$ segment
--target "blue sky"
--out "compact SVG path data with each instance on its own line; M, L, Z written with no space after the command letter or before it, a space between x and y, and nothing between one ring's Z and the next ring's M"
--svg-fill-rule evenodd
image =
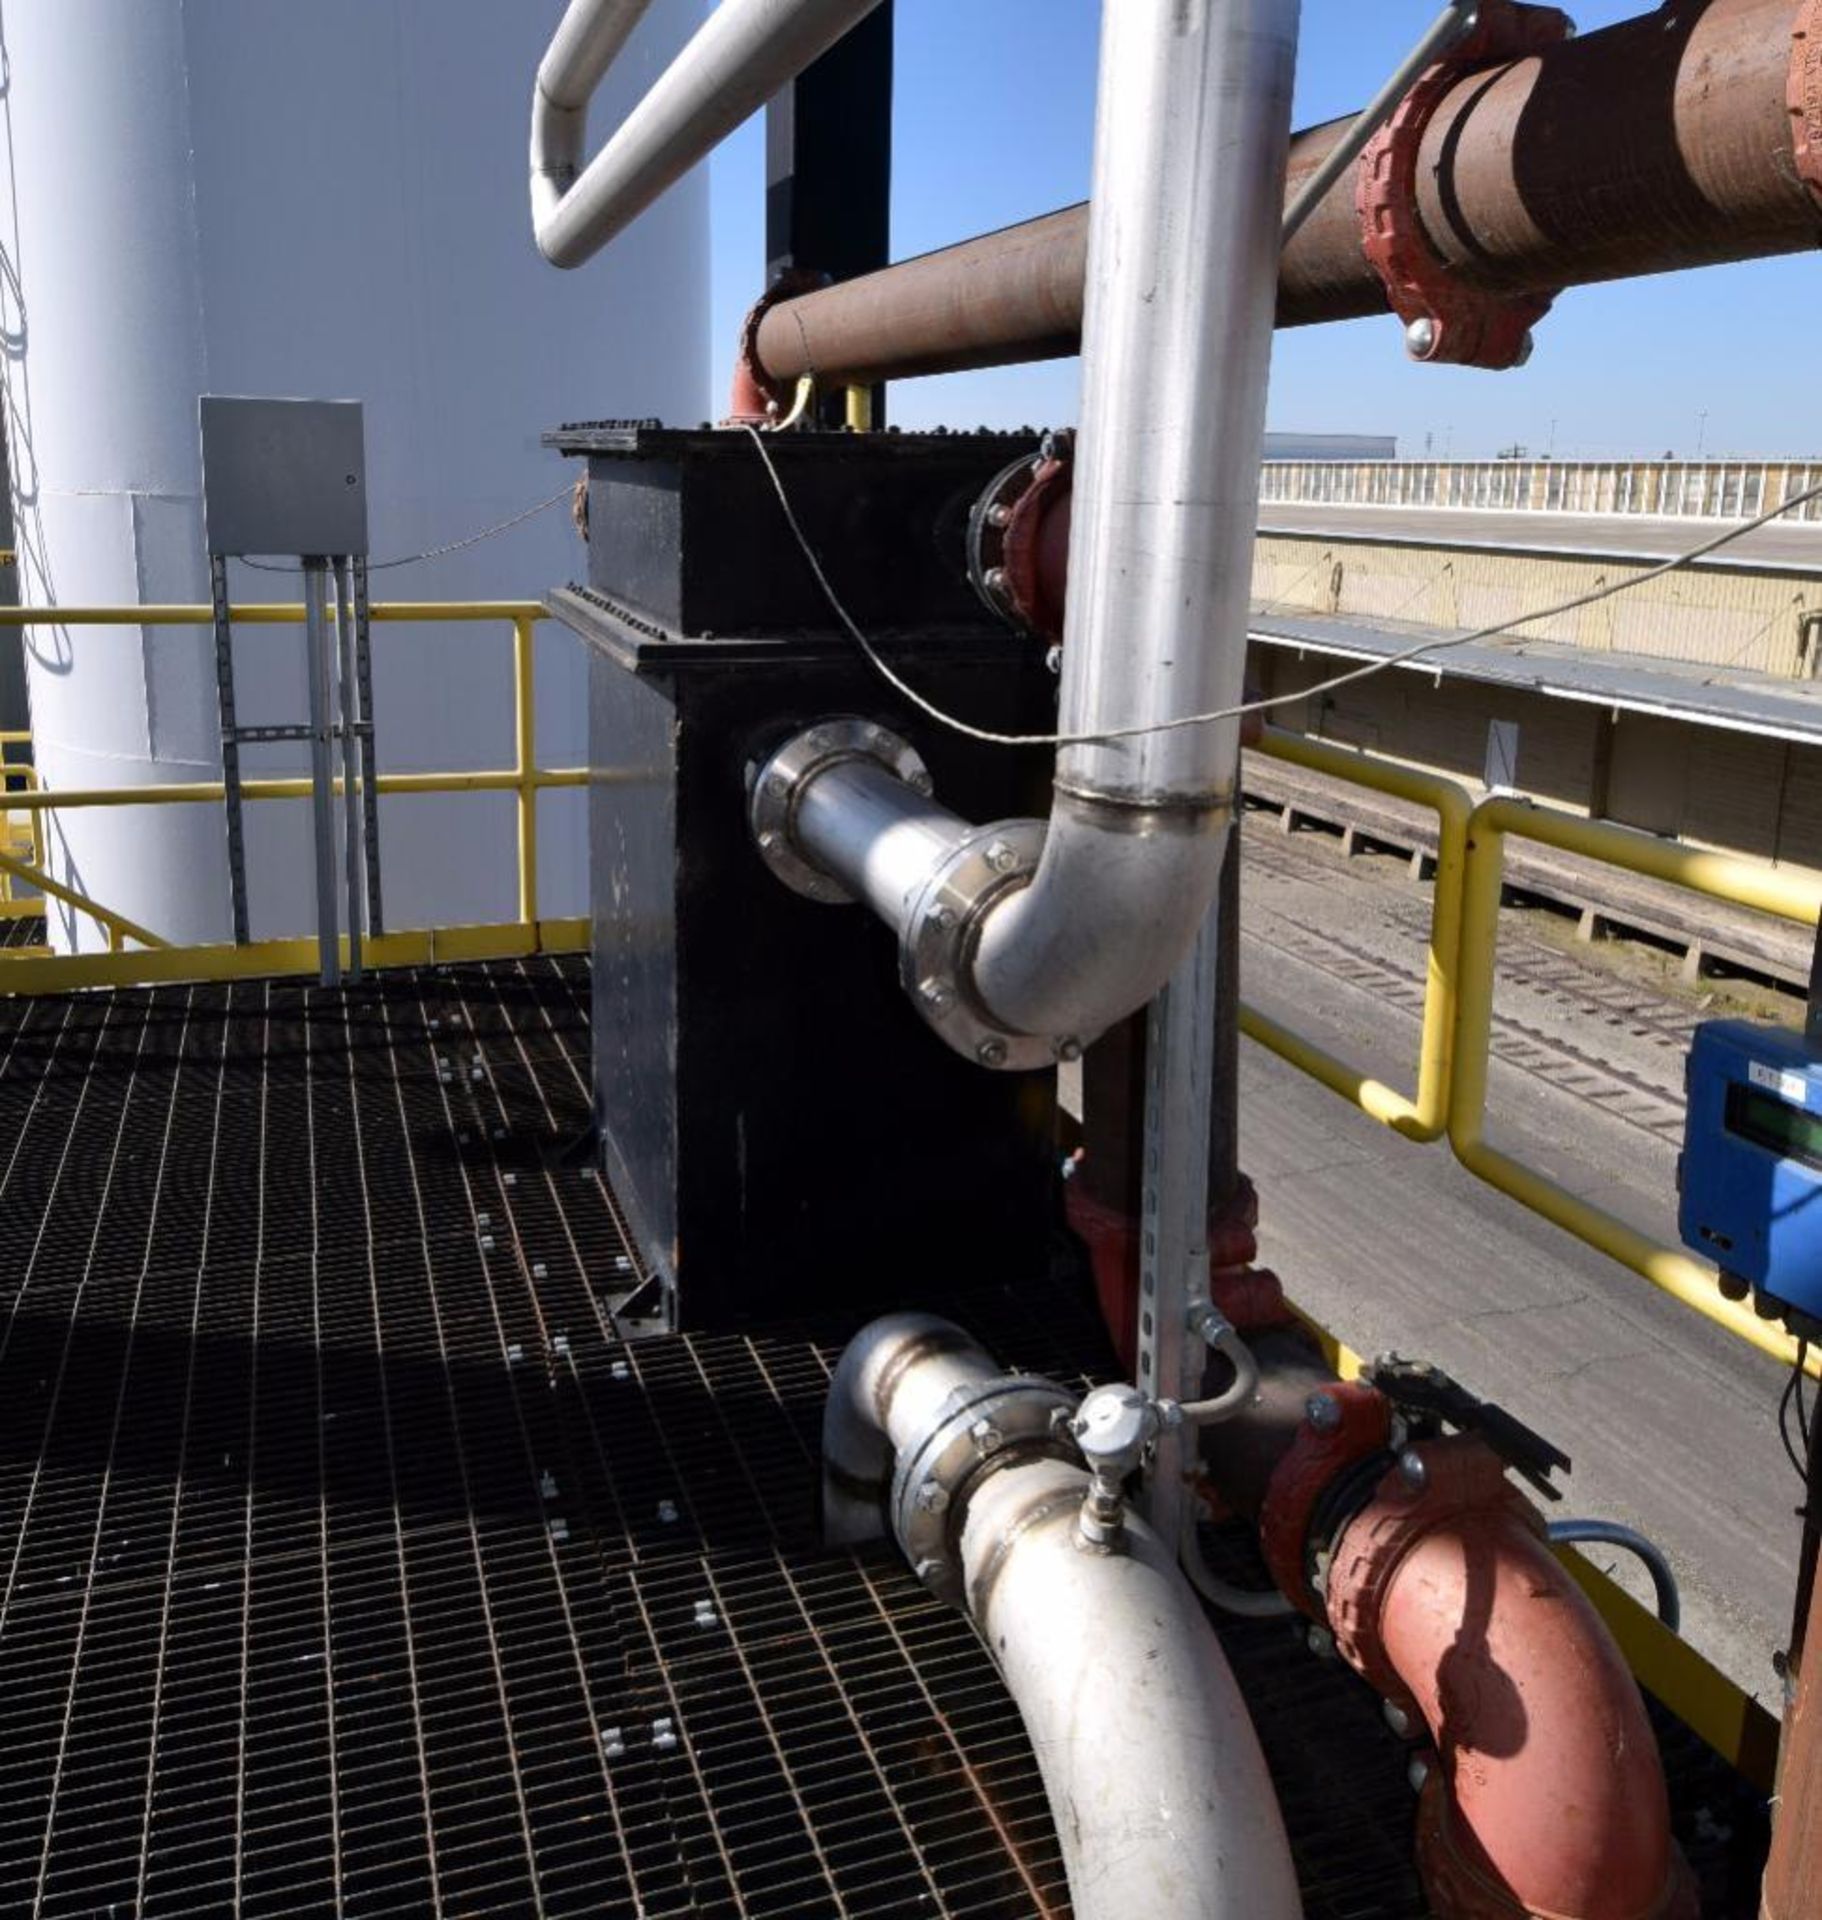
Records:
M1537 351L1528 367L1504 374L1409 364L1390 316L1278 335L1268 416L1277 429L1396 432L1404 455L1478 455L1524 443L1563 457L1696 451L1780 454L1822 450L1822 412L1809 371L1822 261L1812 254L1567 291L1538 331ZM898 0L893 255L901 258L1087 197L1089 185L1099 0ZM1304 0L1295 124L1331 118L1363 103L1434 15L1439 0ZM725 360L763 276L763 137L757 117L713 161L713 306L717 396L725 384ZM898 384L891 415L904 426L1064 424L1076 416L1077 364L1070 361ZM1569 0L1582 32L1649 9L1649 0Z

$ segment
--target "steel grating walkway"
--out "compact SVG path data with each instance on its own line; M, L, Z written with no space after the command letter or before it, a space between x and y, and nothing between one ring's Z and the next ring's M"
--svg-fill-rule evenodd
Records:
M891 1553L828 1557L815 1542L816 1438L827 1371L846 1326L623 1343L613 1317L640 1282L608 1195L577 1153L588 1119L585 962L544 961L390 974L338 992L263 982L0 1003L0 1915L1066 1916L1061 1860L1019 1721L965 1621L928 1597ZM1283 1623L1241 1623L1229 1638L1285 1798L1312 1920L1418 1915L1403 1757L1364 1686L1311 1658ZM1086 1311L977 1293L949 1301L1010 1364L1076 1377L1100 1355ZM1700 1753L1678 1771L1684 1835L1718 1890L1739 1795Z

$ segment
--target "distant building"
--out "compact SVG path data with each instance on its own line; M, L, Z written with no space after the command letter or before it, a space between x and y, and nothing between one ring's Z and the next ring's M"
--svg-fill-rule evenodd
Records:
M1269 461L1388 461L1397 459L1396 436L1357 434L1313 434L1268 432L1265 437L1264 458Z

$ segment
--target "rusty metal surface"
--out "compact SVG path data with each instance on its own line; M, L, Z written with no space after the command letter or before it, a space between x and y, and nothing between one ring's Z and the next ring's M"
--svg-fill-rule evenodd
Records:
M1468 285L1496 293L1527 292L1804 250L1822 244L1822 213L1798 169L1790 104L1796 0L1672 0L1660 10L1458 80L1427 123L1417 170L1422 227L1442 264ZM760 325L757 350L770 377L784 381L811 370L832 381L895 378L1072 354L1079 345L1087 220L1079 204L776 307ZM1283 256L1278 324L1295 327L1386 311L1385 291L1363 249L1352 173L1327 194ZM1288 195L1320 164L1350 122L1341 120L1300 132L1292 142Z
M1787 89L1787 110L1790 118L1793 153L1797 168L1818 206L1822 208L1822 0L1804 0L1792 31L1792 46Z
M1336 1381L1315 1391L1334 1408L1334 1424L1319 1429L1307 1418L1300 1422L1270 1481L1259 1523L1261 1551L1279 1589L1314 1620L1324 1618L1323 1602L1309 1587L1306 1554L1313 1516L1322 1497L1347 1470L1386 1453L1390 1434L1390 1409L1383 1395L1363 1383ZM1223 1483L1217 1462L1214 1477L1218 1486Z

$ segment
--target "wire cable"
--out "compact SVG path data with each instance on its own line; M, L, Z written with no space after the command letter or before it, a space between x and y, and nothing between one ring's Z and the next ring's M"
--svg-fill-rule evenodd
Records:
M1179 1530L1179 1561L1192 1586L1205 1601L1223 1612L1247 1618L1279 1618L1297 1613L1295 1604L1274 1587L1262 1588L1242 1587L1214 1573L1202 1551L1192 1494L1186 1499Z
M561 491L508 518L464 537L415 554L368 563L368 573L388 570L441 558L473 546L513 529L573 497L573 487L567 484ZM298 566L237 556L246 567L259 571L300 576L304 570Z
M1099 745L1227 721L1299 703L1436 653L1503 636L1519 628L1597 603L1688 566L1821 495L1822 483L1792 496L1776 506L1636 575L1608 583L1529 613L1453 636L1427 640L1293 692L1251 700L1202 713L1126 727L1068 733L1007 733L981 728L946 712L909 684L885 661L836 593L800 523L765 441L749 424L745 430L760 455L792 535L834 614L877 672L914 707L953 732L985 744L1013 747Z
M1780 1438L1787 1456L1807 1490L1809 1478L1808 1463L1804 1453L1800 1452L1791 1437L1789 1419L1793 1399L1801 1409L1802 1384L1805 1376L1808 1342L1799 1338L1795 1362L1778 1404L1777 1419ZM1807 1446L1807 1420L1800 1414L1806 1450Z
M1546 1530L1551 1543L1608 1545L1631 1553L1642 1563L1652 1582L1659 1621L1674 1633L1681 1629L1681 1602L1678 1582L1667 1556L1657 1544L1641 1532L1624 1524L1596 1519L1568 1518L1548 1521Z
M792 405L788 412L768 430L775 433L794 429L802 423L814 403L816 394L816 384L812 375L804 375L798 380Z

